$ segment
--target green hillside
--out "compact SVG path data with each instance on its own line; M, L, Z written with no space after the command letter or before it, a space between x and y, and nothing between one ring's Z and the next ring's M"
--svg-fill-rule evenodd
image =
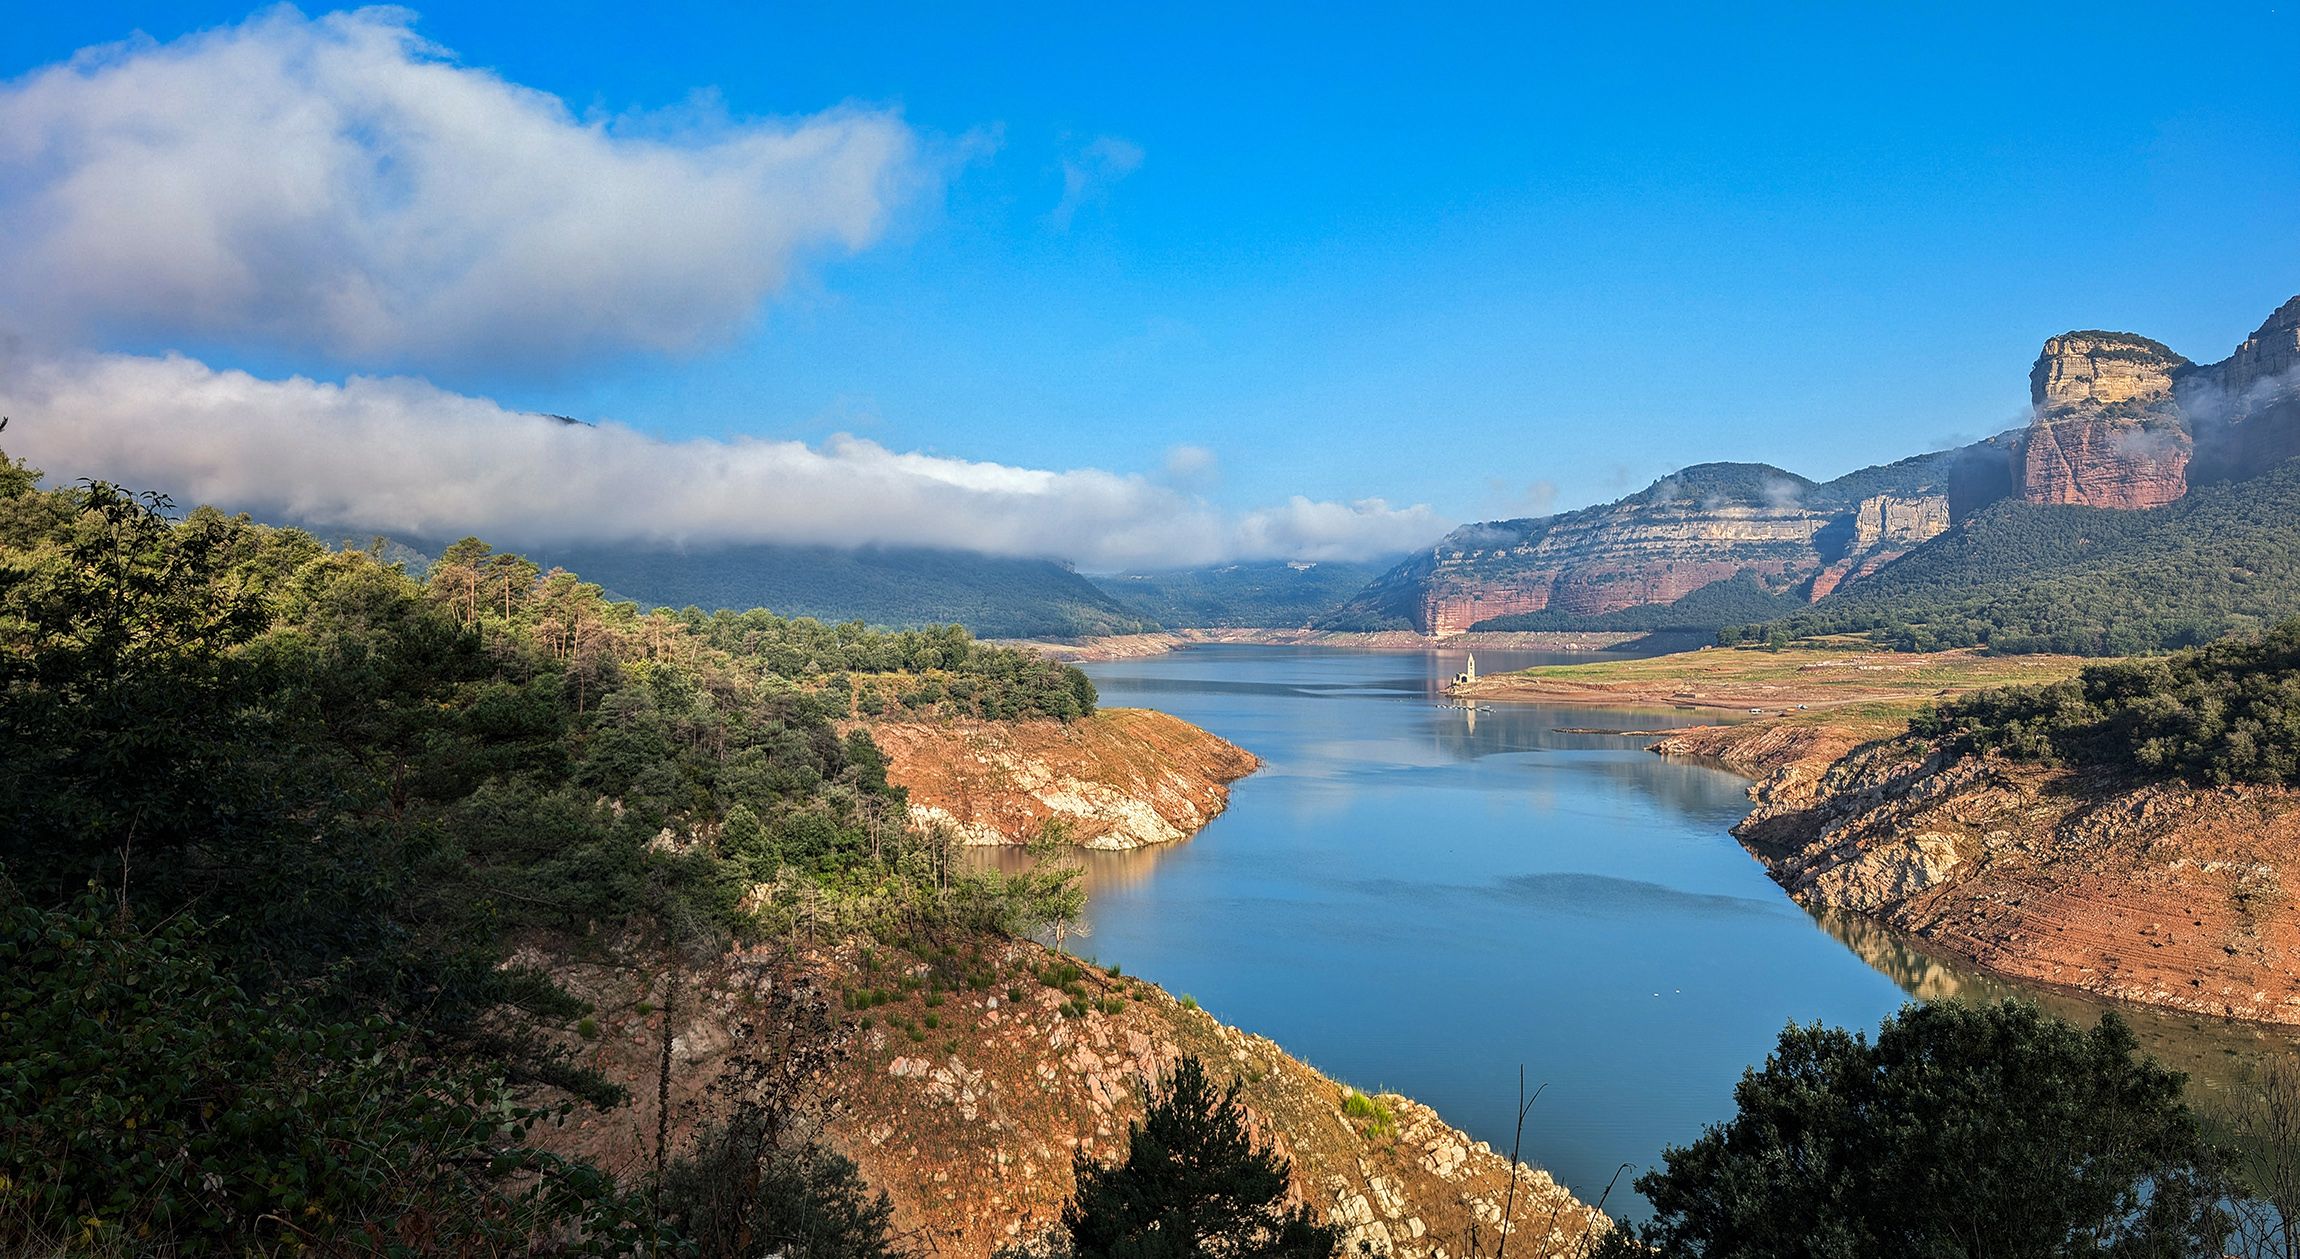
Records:
M1093 583L1130 613L1171 628L1289 628L1305 626L1333 612L1388 569L1390 562L1317 562L1262 561L1207 568L1120 573L1093 578Z
M781 1118L794 1102L742 1098L732 1119L774 1134L775 1181L708 1181L707 1159L655 1145L656 1174L642 1182L536 1148L529 1135L579 1109L613 1111L631 1096L595 1066L592 1010L532 959L662 957L666 1029L683 957L716 958L738 940L786 957L819 929L937 962L955 979L983 965L954 945L1078 912L1070 867L1011 878L952 860L949 835L908 827L906 799L865 730L841 730L864 687L924 716L1071 719L1093 710L1093 688L1077 670L971 641L962 631L885 634L763 615L648 614L575 577L468 540L444 551L422 581L376 557L204 509L171 520L166 501L100 482L42 491L35 472L0 456L0 800L0 1193L0 1255L694 1255L707 1209L793 1213L794 1183L858 1206L837 1229L890 1253L854 1167ZM757 1017L781 1053L829 1052L832 1015L804 1013L779 978ZM634 1145L611 1171L629 1176L645 1157Z
M764 544L698 549L638 546L540 547L528 551L539 563L580 573L616 595L649 606L741 610L764 608L786 618L808 617L829 622L859 621L883 628L904 629L956 624L987 638L1070 638L1158 629L1156 619L1124 607L1083 577L1053 560L1003 558L968 552L907 548L842 548ZM444 541L410 541L388 558L404 560L440 554ZM338 529L313 531L324 538L365 541L364 536Z
M2255 632L2300 612L2300 460L2250 480L2198 488L2170 506L2140 511L2001 501L1869 579L1773 623L1792 635L1859 631L1909 649L1984 645L2000 651L2113 655L2197 645L2234 632Z

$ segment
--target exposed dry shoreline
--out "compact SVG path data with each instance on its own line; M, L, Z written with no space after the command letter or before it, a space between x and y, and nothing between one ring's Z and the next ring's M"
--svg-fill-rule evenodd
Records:
M1512 1254L1532 1259L1579 1253L1604 1220L1541 1170L1519 1164L1513 1195L1510 1160L1404 1096L1378 1095L1381 1120L1344 1112L1347 1089L1264 1038L1240 1031L1148 984L1059 957L1029 941L982 938L938 961L850 942L790 958L762 949L733 952L706 970L683 972L676 1000L665 1001L662 958L609 957L551 964L552 973L597 1010L592 1038L566 1037L576 1061L630 1087L632 1103L608 1112L584 1111L541 1135L553 1149L592 1157L617 1174L641 1174L655 1149L656 1081L668 1032L670 1131L675 1146L723 1115L746 1058L782 1063L777 1004L820 1010L831 1055L811 1091L824 1098L822 1132L892 1199L895 1225L918 1253L976 1259L1054 1225L1073 1188L1073 1156L1110 1161L1123 1153L1129 1124L1141 1119L1144 1088L1190 1053L1219 1080L1236 1079L1256 1130L1292 1160L1292 1198L1348 1231L1344 1251L1429 1259L1490 1251L1506 1218ZM1044 980L1061 964L1075 965L1080 1002ZM847 997L858 990L887 993L893 1001L855 1010Z
M1086 639L1074 643L1048 640L1001 640L1001 645L1030 650L1067 662L1089 662L1150 657L1192 645L1223 644L1307 646L1376 651L1472 650L1519 650L1601 652L1648 636L1640 633L1470 632L1440 638L1408 631L1352 632L1299 629L1188 629Z
M1073 842L1093 849L1125 849L1178 841L1198 832L1227 806L1230 784L1260 767L1254 755L1163 711L1109 708L1068 724L1047 719L1017 722L952 721L872 723L869 733L889 758L889 779L908 790L913 819L922 826L950 825L964 842L981 845L1020 844L1039 838L1050 821L1066 825Z
M2300 923L2286 878L2300 867L2300 792L2256 787L2200 788L2178 783L2134 783L2109 776L1976 756L1947 763L1924 743L1906 739L1873 741L1825 725L1758 723L1680 731L1654 745L1663 754L1702 756L1754 777L1752 813L1734 833L1801 905L1856 913L1995 974L2125 1001L2250 1022L2300 1027Z
M1749 721L1671 732L1653 750L1710 761L1751 778L1752 811L1734 833L1796 901L1811 908L1856 914L1993 974L2136 1003L2259 1023L2300 1026L2300 920L2284 881L2300 864L2300 793L2255 788L2203 789L2177 783L2142 784L1988 757L1944 764L1929 745L1903 737L1909 715L1935 700L1987 686L2057 680L2086 663L2071 657L1987 657L1964 652L1895 656L1824 643L1777 652L1713 649L1645 659L1537 669L1482 680L1462 693L1477 700L1750 712Z

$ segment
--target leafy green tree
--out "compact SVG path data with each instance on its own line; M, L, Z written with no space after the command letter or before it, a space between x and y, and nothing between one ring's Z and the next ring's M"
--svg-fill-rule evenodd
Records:
M384 1018L343 1018L297 996L252 996L207 956L200 930L184 915L145 930L93 891L61 910L28 906L0 876L0 1253L63 1240L101 1253L164 1244L171 1254L230 1254L315 1247L365 1253L498 1252L581 1228L605 1251L638 1239L631 1207L605 1175L524 1146L524 1132L548 1111L516 1104L489 1072L428 1062L407 1029Z
M1078 1259L1154 1259L1208 1256L1218 1259L1326 1259L1340 1248L1339 1229L1316 1223L1306 1208L1285 1206L1291 1165L1283 1157L1256 1144L1248 1131L1236 1081L1217 1089L1196 1057L1184 1057L1151 1099L1143 1122L1131 1127L1126 1161L1108 1169L1081 1157L1076 1164L1078 1188L1062 1219Z
M1635 1182L1656 1213L1648 1226L1615 1229L1598 1251L1607 1259L1650 1252L1707 1259L1852 1259L1886 1255L1941 1259L1990 1256L2219 1256L2230 1224L2219 1205L2228 1186L2181 1093L2184 1077L2138 1055L2131 1031L2111 1012L2088 1032L2051 1017L2026 1002L1910 1005L1884 1023L1875 1040L1839 1029L1790 1026L1761 1070L1749 1071L1736 1089L1738 1114L1687 1146L1666 1151L1665 1165Z
M2178 776L2202 784L2300 785L2300 618L2255 635L2242 635L2173 655L2086 667L2076 679L2046 686L1999 688L1945 702L1910 723L1915 734L1939 740L1954 754L1994 750L2019 759L2111 768L2142 776Z
M694 1151L669 1167L661 1193L666 1219L707 1259L761 1259L772 1254L792 1259L898 1259L904 1253L892 1239L892 1206L885 1194L871 1190L852 1161L815 1143L777 1140L769 1126L740 1115L735 1122L710 1129L699 1137Z

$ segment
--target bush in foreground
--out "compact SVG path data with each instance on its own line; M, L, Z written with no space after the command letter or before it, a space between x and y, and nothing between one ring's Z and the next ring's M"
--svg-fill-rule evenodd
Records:
M1853 1259L1860 1256L2220 1256L2230 1224L2219 1204L2229 1191L2214 1154L2181 1096L2183 1077L2138 1055L2130 1029L2111 1012L2086 1032L2019 1001L1990 1006L1912 1005L1886 1021L1875 1039L1824 1026L1789 1027L1762 1068L1748 1072L1735 1091L1739 1114L1687 1146L1666 1151L1665 1165L1635 1182L1656 1213L1642 1229L1616 1228L1599 1248L1600 1259L1650 1253L1711 1259Z

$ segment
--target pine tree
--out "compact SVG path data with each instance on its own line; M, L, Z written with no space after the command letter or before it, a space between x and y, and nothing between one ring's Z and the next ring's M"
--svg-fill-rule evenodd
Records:
M1077 1164L1078 1193L1063 1215L1076 1259L1160 1259L1207 1255L1221 1259L1329 1259L1340 1247L1339 1229L1316 1223L1306 1209L1284 1206L1291 1166L1285 1158L1256 1144L1248 1130L1236 1080L1218 1090L1195 1057L1185 1057L1152 1098L1144 1122L1131 1127L1127 1161L1104 1169L1081 1156Z

